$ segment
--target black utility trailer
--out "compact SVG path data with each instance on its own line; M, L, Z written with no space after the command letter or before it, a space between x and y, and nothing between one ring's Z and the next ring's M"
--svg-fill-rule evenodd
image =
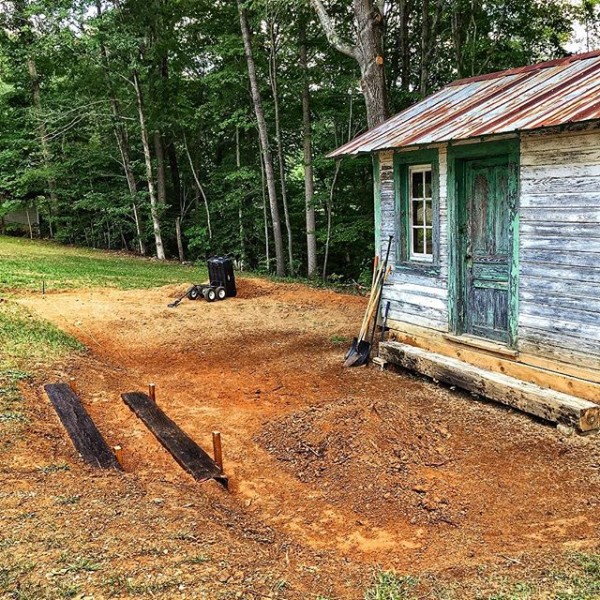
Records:
M235 297L237 293L233 268L233 260L228 257L211 257L207 262L209 277L209 283L205 284L197 284L188 289L184 295L169 305L169 307L175 307L186 297L191 300L197 300L203 297L207 302L212 302L218 300L223 300L228 297Z

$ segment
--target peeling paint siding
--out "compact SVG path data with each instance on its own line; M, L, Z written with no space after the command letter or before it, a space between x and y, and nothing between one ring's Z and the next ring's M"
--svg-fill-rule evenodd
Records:
M440 252L439 276L420 274L415 270L406 271L396 267L395 244L390 254L390 263L394 269L384 289L382 312L387 301L391 301L389 319L426 327L446 332L448 328L448 244L447 177L447 151L445 145L438 148L439 156L439 178ZM379 156L381 179L381 209L382 241L381 256L386 252L388 235L394 235L397 240L398 215L395 196L392 152L381 152Z
M571 361L598 368L600 364L600 132L593 131L584 134L524 135L521 142L520 253L519 320L519 349L539 355Z

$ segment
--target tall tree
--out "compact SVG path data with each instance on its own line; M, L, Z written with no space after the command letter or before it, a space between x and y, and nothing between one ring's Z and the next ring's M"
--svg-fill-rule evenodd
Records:
M307 256L307 274L310 279L315 275L317 267L316 222L314 204L314 177L312 143L312 131L309 76L308 59L308 52L306 36L306 20L301 17L299 34L300 48L300 64L302 68L302 103L303 125L303 158L305 201Z
M283 277L285 273L285 266L282 236L272 156L270 149L268 133L256 71L252 47L250 30L246 11L242 0L237 0L237 4L251 89L251 93L259 132L259 136L268 192L276 257L276 275Z
M386 83L383 45L384 28L383 1L371 0L352 0L353 14L355 22L355 40L352 44L345 42L337 31L336 26L321 0L310 0L319 18L328 40L335 49L357 61L361 72L361 85L366 105L368 127L373 128L386 120L390 116L389 103L389 93Z

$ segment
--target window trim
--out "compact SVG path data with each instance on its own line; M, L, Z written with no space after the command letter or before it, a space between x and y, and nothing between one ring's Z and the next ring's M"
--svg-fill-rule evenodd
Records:
M396 266L400 269L410 269L426 274L438 276L440 272L440 221L439 198L439 154L437 149L425 149L405 152L397 152L394 156L394 180L396 213L395 217L396 237ZM433 255L431 260L415 258L411 250L412 224L410 219L411 211L410 184L409 175L411 167L424 167L430 165L432 173L432 237Z
M408 244L407 255L408 260L412 262L423 263L433 263L434 256L433 249L433 165L429 163L414 165L408 165L407 176L408 195L407 202L407 231L408 229L407 240ZM431 172L431 197L425 196L425 184L423 190L423 196L417 199L413 194L413 173L426 173ZM414 249L414 235L416 229L429 230L432 241L432 250L431 254L424 252L416 252ZM423 220L425 224L415 226L414 221L414 205L415 201L425 202L430 201L432 206L432 213L430 223L427 222L427 211L424 211Z

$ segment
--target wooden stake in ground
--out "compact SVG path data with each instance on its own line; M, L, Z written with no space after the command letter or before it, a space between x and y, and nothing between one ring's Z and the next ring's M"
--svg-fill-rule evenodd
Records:
M212 431L213 446L214 460L223 473L223 459L222 454L221 435L219 431Z
M150 383L148 387L149 387L149 396L153 402L156 402L156 386L154 383Z

